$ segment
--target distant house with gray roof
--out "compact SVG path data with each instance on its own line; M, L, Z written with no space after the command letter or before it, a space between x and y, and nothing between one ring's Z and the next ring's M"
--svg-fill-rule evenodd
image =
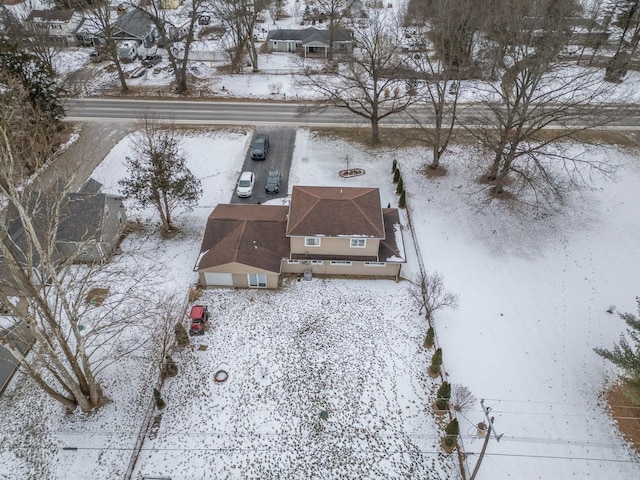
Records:
M100 263L108 260L116 250L127 220L126 211L121 197L101 192L101 183L91 179L77 192L66 194L60 203L55 198L46 194L34 194L26 202L25 208L33 221L36 234L44 244L52 231L56 231L54 261L61 263L69 262L78 263ZM36 269L40 263L37 253L30 248L29 241L15 208L10 205L6 211L5 226L2 230L2 240L13 253L14 258L26 266ZM11 287L11 276L7 269L4 259L0 257L0 283Z
M330 41L330 31L310 27L305 29L280 29L269 31L267 38L267 48L269 52L287 52L302 53L305 57L312 56L321 56L326 57L328 53ZM333 45L335 53L350 53L353 49L353 38L351 32L347 30L338 29L334 31Z
M116 41L134 41L146 48L149 48L157 42L159 35L157 28L151 16L145 11L136 9L125 13L117 19L117 21L112 25L113 31L113 36Z

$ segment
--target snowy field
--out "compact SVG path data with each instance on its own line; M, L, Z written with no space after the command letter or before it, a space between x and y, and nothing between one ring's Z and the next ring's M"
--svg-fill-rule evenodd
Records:
M278 291L235 290L207 290L201 299L214 310L210 333L195 341L207 350L189 349L174 357L183 372L178 377L168 380L162 393L167 404L155 440L146 441L137 467L143 475L188 479L215 478L405 478L410 475L422 478L439 479L458 478L457 456L442 454L438 429L431 408L433 397L428 390L433 381L427 374L428 354L421 346L427 325L407 303L406 285L390 281L315 280L311 282L295 281ZM228 372L229 380L216 384L213 376L219 369ZM322 411L329 413L326 420L319 417Z
M591 348L612 345L623 329L623 322L605 311L613 303L619 311L634 311L640 255L637 239L640 168L635 152L615 147L592 147L589 154L615 162L619 169L614 179L594 178L594 188L571 193L563 209L541 216L489 202L475 179L480 175L476 151L456 148L445 160L449 175L428 180L419 174L424 153L417 149L369 149L298 130L289 184L379 186L383 205L397 201L389 170L394 157L400 162L413 221L427 270L443 272L447 288L460 295L460 309L437 312L436 325L449 382L466 385L492 409L501 442L492 440L478 479L591 478L638 478L640 463L625 445L599 397L616 374ZM436 453L441 432L430 411L436 385L425 375L430 353L419 348L426 326L407 295L406 282L317 280L291 284L278 291L207 290L201 300L213 306L212 332L201 339L207 350L187 350L176 356L182 374L166 383L163 393L168 405L154 440L145 440L134 478L152 474L183 478L405 478L413 473L430 478L457 478L457 457ZM94 415L67 415L19 375L0 404L1 478L98 478L117 478L124 472L150 398L154 375L144 358L132 358L105 372L105 386L113 402ZM186 134L181 144L191 169L203 182L205 194L198 209L176 216L182 234L169 240L159 240L152 211L130 209L145 228L129 237L116 261L137 269L126 252L140 244L159 268L156 286L183 296L196 277L192 272L206 218L215 204L229 201L252 132L239 129ZM121 161L131 151L129 136L114 148L94 174L111 191L117 191L117 180L125 174ZM464 450L477 455L481 447L473 426L484 419L479 405L459 415ZM366 169L365 176L343 179L337 175L349 156L350 166ZM417 271L416 253L408 251L409 262L402 272L411 278ZM220 368L229 371L229 382L215 385L212 374ZM27 412L44 411L45 422ZM317 417L323 408L329 415L326 421ZM408 247L412 244L408 230L404 232ZM471 469L477 456L471 455L468 461Z
M618 373L592 351L595 346L610 348L626 326L617 316L605 312L613 304L618 312L635 312L635 297L640 295L640 216L640 164L638 152L610 146L592 146L587 155L618 167L613 178L594 177L592 188L568 193L565 205L544 215L523 207L512 209L497 201L488 203L485 189L475 181L482 173L478 151L457 146L443 160L449 174L429 180L420 174L426 152L415 148L374 150L298 130L289 185L371 186L380 188L383 206L398 204L390 173L392 159L397 159L403 174L409 209L426 269L443 273L447 289L460 296L459 309L437 311L435 325L449 382L466 386L491 409L500 442L492 439L477 480L591 479L640 479L640 459L622 439L600 395ZM215 307L211 332L198 340L207 350L186 350L175 356L182 374L166 383L162 393L167 403L155 439L146 439L133 477L168 476L173 479L210 478L458 478L457 457L442 453L438 438L443 432L430 410L437 385L425 375L430 353L419 348L426 326L409 300L405 282L315 279L311 283L293 282L276 292L223 290L205 291L201 300ZM67 415L19 374L0 401L0 478L104 479L123 478L158 374L150 365L147 351L119 362L103 373L105 389L113 401L97 413ZM157 266L157 279L147 290L165 290L183 299L196 278L192 271L207 216L216 204L230 200L252 131L239 129L188 134L181 143L190 168L203 183L204 194L197 209L175 216L182 233L171 239L159 240L155 212L128 205L130 216L141 220L142 230L131 234L114 260L126 268L142 268L141 261ZM261 54L261 74L221 75L215 62L193 62L194 88L220 97L288 100L311 98L296 86L296 63L286 54ZM119 88L116 77L87 62L89 49L64 51L57 60L61 75L90 69L90 76L81 80L83 94L96 95ZM468 469L472 470L483 442L475 436L475 425L484 419L479 403L458 416ZM117 180L124 175L122 159L131 152L129 136L114 148L94 174L108 191L117 192ZM150 91L168 86L173 75L161 68L129 83ZM615 91L628 102L637 98L640 75L633 71ZM409 231L404 232L409 260L402 273L411 279L419 270ZM482 87L469 81L460 87L463 100L474 101ZM336 173L347 166L366 169L362 176L343 180ZM212 374L220 368L230 372L226 384L214 384ZM288 18L266 28L289 27L296 18ZM318 418L321 410L329 412L326 421ZM147 255L128 254L141 248Z

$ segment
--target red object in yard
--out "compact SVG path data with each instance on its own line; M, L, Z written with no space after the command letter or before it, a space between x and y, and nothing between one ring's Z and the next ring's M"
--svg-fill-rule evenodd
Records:
M193 305L191 309L190 314L190 318L193 319L201 319L205 317L205 313L207 312L207 308L205 306L201 305Z
M204 335L205 331L205 323L209 321L209 316L208 307L203 305L193 305L190 311L191 324L189 333L192 335Z

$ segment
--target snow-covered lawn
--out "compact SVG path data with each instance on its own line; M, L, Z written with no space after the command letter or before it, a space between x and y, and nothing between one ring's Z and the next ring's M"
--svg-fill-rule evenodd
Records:
M213 308L210 333L195 340L207 350L188 349L174 356L182 373L166 382L163 392L166 405L156 439L146 441L137 467L143 475L188 479L208 478L405 478L410 475L426 478L457 478L457 456L442 454L438 429L431 409L433 380L427 375L428 353L421 345L428 325L407 300L406 285L389 281L314 280L310 282L294 281L278 291L250 290L207 290L199 300ZM230 376L225 383L216 383L213 375L222 369ZM329 413L326 420L319 417L322 411Z
M426 269L443 273L447 289L460 295L460 309L436 312L436 327L449 381L466 386L491 409L500 443L492 439L478 479L591 478L640 478L640 463L620 437L599 396L616 372L591 350L596 346L610 347L624 328L623 321L605 311L613 303L619 311L634 311L640 267L639 220L636 209L640 201L640 167L636 152L610 146L592 147L589 154L619 165L615 179L594 178L594 188L571 193L561 210L541 217L523 208L516 211L497 201L487 204L485 194L475 180L481 172L476 151L458 146L445 160L449 175L428 180L420 174L424 152L414 148L373 150L298 130L289 185L378 186L384 206L398 202L390 172L392 159L399 161L408 195L409 207ZM181 374L167 381L162 393L167 403L156 437L145 441L135 473L175 478L458 478L457 456L447 456L438 447L442 430L430 409L436 385L426 374L430 353L420 347L427 326L407 294L407 282L317 279L288 283L279 291L208 290L199 300L212 306L211 332L195 341L207 346L207 350L187 349L175 355ZM131 358L105 372L105 386L113 401L95 415L67 415L19 375L0 402L0 478L120 478L126 469L155 378L146 358ZM196 277L192 271L206 218L217 203L229 201L251 131L216 130L187 134L181 144L193 172L202 180L205 193L197 209L177 215L182 234L164 241L155 236L153 212L131 209L131 215L140 217L144 229L131 235L114 261L138 269L126 252L141 244L150 261L160 267L154 288L168 290L183 298ZM121 160L130 153L130 138L125 138L94 173L109 191L117 191L117 180L125 175ZM463 446L473 467L482 443L475 435L475 425L484 419L479 404L459 416ZM410 232L404 231L409 261L402 271L411 279L418 270ZM365 175L344 180L336 172L346 167L346 156L351 168L364 168ZM221 368L229 373L229 381L216 385L212 375Z
M639 458L626 447L600 398L603 388L616 376L611 366L593 352L594 347L611 348L625 327L624 321L606 311L613 304L619 312L636 312L635 297L640 295L640 243L637 236L640 231L640 163L636 152L614 147L593 147L587 155L619 167L614 179L608 180L595 176L593 188L571 193L561 211L539 218L527 211L514 212L497 201L482 207L477 182L477 158L471 151L459 150L448 157L449 176L428 180L421 175L405 174L414 224L428 269L443 272L449 289L460 294L460 308L456 311L444 311L436 317L436 326L450 380L468 385L478 398L484 398L496 419L496 432L505 434L500 443L491 441L481 478L640 478ZM483 418L480 410L461 423L463 433ZM404 169L415 172L417 165L408 157ZM479 451L478 444L466 444L469 451Z

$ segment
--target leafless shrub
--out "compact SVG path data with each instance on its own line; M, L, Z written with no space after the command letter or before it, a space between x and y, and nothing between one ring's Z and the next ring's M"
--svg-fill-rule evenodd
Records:
M458 304L458 295L446 290L444 284L444 276L436 271L436 272L419 275L417 281L411 281L412 285L409 290L410 294L419 307L420 314L424 311L427 319L431 320L434 312L444 307L457 308Z
M452 387L450 402L451 407L456 411L460 412L469 408L476 403L476 398L471 392L469 388L463 385L459 384L453 384Z

